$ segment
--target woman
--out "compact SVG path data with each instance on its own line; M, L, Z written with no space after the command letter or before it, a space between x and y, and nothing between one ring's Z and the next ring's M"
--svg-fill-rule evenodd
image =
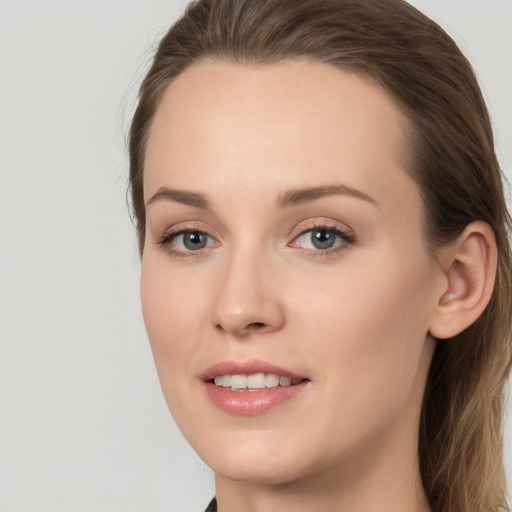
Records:
M143 84L130 133L131 191L142 259L141 292L144 317L164 395L177 424L194 449L215 472L217 500L207 510L232 511L295 510L489 512L506 508L501 429L503 389L511 363L511 252L506 230L510 227L488 113L469 63L442 29L402 0L202 0L195 2L163 38Z

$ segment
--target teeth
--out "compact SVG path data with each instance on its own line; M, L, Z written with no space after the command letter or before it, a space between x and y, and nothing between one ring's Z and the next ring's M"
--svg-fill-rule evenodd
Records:
M266 381L265 374L263 373L259 373L257 374L249 375L247 378L247 387L253 389L262 389L266 387Z
M287 377L280 377L280 379L279 381L281 386L290 386L291 384L291 379Z
M279 382L280 380L278 375L274 374L267 374L265 378L265 385L266 387L271 388L279 386Z
M257 374L245 375L221 375L214 378L215 385L220 387L229 388L234 391L244 389L255 390L267 388L274 388L280 386L286 387L300 383L302 379L293 380L290 378L271 373L267 374L263 373L255 373Z
M229 375L225 375L227 376L216 376L214 380L214 381L217 386L224 387L231 387L231 379Z
M248 378L246 375L232 375L231 378L231 388L242 389L247 388Z

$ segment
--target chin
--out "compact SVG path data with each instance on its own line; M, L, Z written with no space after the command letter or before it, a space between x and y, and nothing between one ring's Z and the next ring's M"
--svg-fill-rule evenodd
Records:
M276 485L284 484L299 478L305 471L303 467L304 462L303 451L298 445L293 445L273 439L269 440L268 436L258 436L253 433L250 439L241 439L242 436L230 435L222 441L214 442L211 437L200 446L193 446L203 461L217 474L234 481Z
M220 461L214 461L210 466L216 475L238 482L244 482L262 485L280 485L289 483L298 479L302 476L302 471L293 463L287 463L283 461L260 461L255 463L253 460L244 460L234 459L230 457Z

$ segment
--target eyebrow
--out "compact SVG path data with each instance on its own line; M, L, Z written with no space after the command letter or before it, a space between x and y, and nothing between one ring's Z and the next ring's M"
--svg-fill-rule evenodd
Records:
M329 185L310 187L292 189L278 196L276 200L276 205L281 208L285 208L301 204L325 197L336 195L342 195L352 197L363 200L372 204L377 205L376 200L359 190L340 184ZM202 209L208 209L210 205L207 195L199 193L183 190L172 189L165 187L161 187L157 191L146 203L146 207L152 204L163 200L175 202Z
M203 209L209 209L209 202L207 198L204 194L181 190L170 189L166 187L162 187L146 202L146 207L156 202L164 200L181 203L186 205Z
M288 191L278 196L276 203L279 207L283 208L297 205L324 197L336 195L343 195L363 200L377 206L377 201L360 190L340 184L333 185L329 185L293 189Z

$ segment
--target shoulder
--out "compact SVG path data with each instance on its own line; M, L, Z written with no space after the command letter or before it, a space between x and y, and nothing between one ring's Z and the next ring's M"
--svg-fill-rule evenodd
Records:
M213 498L212 500L204 512L217 512L217 505L216 498Z

